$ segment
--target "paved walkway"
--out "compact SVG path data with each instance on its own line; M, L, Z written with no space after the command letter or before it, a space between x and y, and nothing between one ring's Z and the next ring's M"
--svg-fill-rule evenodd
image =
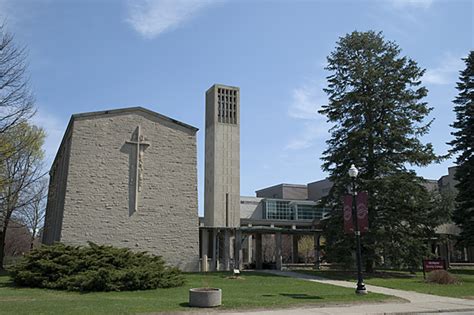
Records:
M427 314L431 313L448 312L461 312L469 314L474 314L474 300L469 300L457 298L445 297L408 291L399 290L370 285L366 285L367 291L395 296L409 301L409 303L379 303L373 304L343 305L324 307L317 307L275 310L265 310L231 313L226 314L234 314L238 315L249 314L261 314L276 315L299 314L309 314L313 315L322 314L398 314L423 313ZM351 288L355 289L355 283L346 281L332 280L304 274L288 271L281 271L269 270L264 272L327 284Z

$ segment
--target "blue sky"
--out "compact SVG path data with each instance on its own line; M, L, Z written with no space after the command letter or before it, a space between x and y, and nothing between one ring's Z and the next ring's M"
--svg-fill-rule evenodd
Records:
M454 118L451 101L456 94L455 85L459 71L464 68L462 60L473 47L473 2L465 0L297 1L286 1L138 0L134 1L90 0L0 0L0 15L7 18L9 30L15 34L17 43L28 47L31 84L36 96L38 111L35 122L46 129L48 136L45 148L49 167L71 114L75 113L132 106L143 106L200 128L198 135L198 159L200 211L202 213L204 161L204 93L214 82L241 87L241 195L254 195L254 190L278 183L305 183L324 178L319 159L328 137L326 119L315 112L328 101L322 90L328 73L324 70L327 55L333 50L339 37L354 30L363 31L369 30L382 31L386 39L396 41L402 49L402 54L411 57L427 70L423 80L429 91L428 102L434 109L429 117L435 119L431 132L423 138L425 142L432 142L437 153L444 154L449 149L445 143L451 139L449 126ZM454 163L449 161L416 170L423 177L438 179Z

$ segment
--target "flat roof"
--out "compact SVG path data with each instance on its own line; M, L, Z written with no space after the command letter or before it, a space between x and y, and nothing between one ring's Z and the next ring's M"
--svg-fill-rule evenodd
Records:
M308 183L308 185L318 183L327 182L329 185L329 183L333 184L333 183L327 176L326 178L319 180L317 180L313 182Z
M256 192L272 188L280 187L286 187L303 188L307 188L307 185L303 184L296 184L283 183L279 184L271 186L257 190L256 191Z
M240 88L236 86L232 86L223 84L216 83L212 85L208 90L209 90L215 87L220 88L226 88L240 90Z

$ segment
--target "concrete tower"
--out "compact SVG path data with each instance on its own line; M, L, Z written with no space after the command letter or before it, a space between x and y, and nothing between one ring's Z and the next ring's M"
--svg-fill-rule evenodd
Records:
M240 227L240 89L236 87L214 84L206 93L206 119L205 142L205 214L205 225L209 227Z

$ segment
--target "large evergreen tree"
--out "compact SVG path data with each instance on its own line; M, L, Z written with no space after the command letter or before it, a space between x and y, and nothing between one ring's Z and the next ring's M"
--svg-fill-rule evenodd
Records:
M424 121L431 110L423 100L428 90L420 84L424 71L411 59L400 55L401 50L396 43L385 40L381 33L356 31L341 38L335 49L328 57L328 85L325 91L329 97L329 103L320 110L333 125L327 149L323 153L323 170L328 171L334 186L326 202L333 204L333 213L326 226L326 251L328 259L335 261L347 260L347 250L353 247L353 236L344 236L342 229L342 212L340 198L346 193L349 182L348 169L352 163L359 167L358 189L369 191L369 232L362 238L363 252L367 271L372 271L377 258L382 257L393 265L416 266L428 250L426 239L434 234L434 227L440 222L440 211L430 203L430 194L423 185L423 180L407 168L411 165L424 166L437 159L430 144L424 144L418 139L428 132L431 122Z
M456 198L456 206L453 217L454 222L461 227L460 241L465 245L470 246L474 246L474 51L471 51L467 58L463 59L466 64L466 69L460 72L460 80L457 84L458 95L453 102L455 105L454 110L456 114L456 120L451 126L458 130L452 133L456 138L448 144L453 146L451 152L458 154L456 162L457 166L455 178L458 182L456 186L458 192Z

